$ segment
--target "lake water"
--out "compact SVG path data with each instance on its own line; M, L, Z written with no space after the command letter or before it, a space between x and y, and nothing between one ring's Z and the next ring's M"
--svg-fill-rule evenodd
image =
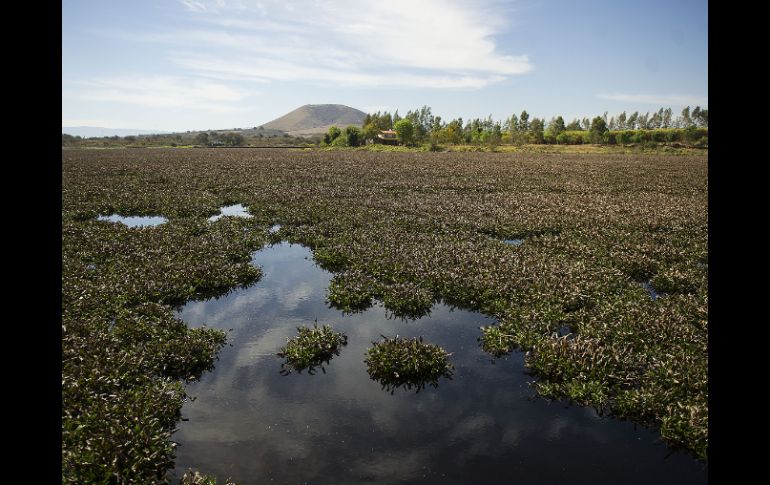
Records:
M494 360L478 346L479 326L494 323L482 315L437 304L429 316L415 321L393 320L381 305L355 315L345 315L325 304L325 292L332 275L316 266L308 248L284 243L255 252L253 263L263 267L264 277L252 287L235 290L220 299L187 303L178 313L191 327L207 325L231 331L214 370L188 386L188 393L196 398L182 408L183 420L173 438L178 444L176 478L189 467L246 485L260 483L303 483L322 484L371 483L472 484L476 483L665 484L707 483L707 466L683 452L673 452L660 441L658 432L626 422L598 416L593 409L539 399L527 383L534 378L526 373L521 352ZM452 354L453 379L441 379L437 388L429 386L419 392L397 389L393 396L368 376L363 353L382 336L423 337L426 343L436 343ZM300 326L326 323L348 336L348 343L321 373L280 375L282 360L275 355Z
M167 218L160 216L122 216L117 214L113 214L108 216L99 216L97 219L102 221L117 222L121 223L129 227L133 227L156 226L168 222Z
M250 218L253 216L247 212L247 208L240 204L234 204L236 205L225 206L220 208L220 214L212 216L208 219L210 222L214 222L223 217L228 216Z

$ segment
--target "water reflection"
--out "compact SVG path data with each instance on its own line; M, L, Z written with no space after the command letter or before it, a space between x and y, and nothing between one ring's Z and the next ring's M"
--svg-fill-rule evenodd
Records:
M116 214L106 216L101 215L97 219L101 221L118 222L130 227L156 226L168 222L167 218L160 216L123 216Z
M218 220L223 217L228 216L249 218L253 217L242 204L234 204L236 205L225 206L220 208L220 214L215 215L210 217L207 221L214 222Z
M656 300L657 299L659 295L650 282L642 282L641 285L649 294L652 300Z
M513 238L515 239L507 239L502 241L506 244L517 246L518 246L524 243L523 239L519 239Z
M207 325L234 330L213 371L188 387L188 393L198 398L184 405L183 414L187 419L173 437L178 443L176 477L192 466L245 485L273 481L277 483L393 483L397 482L457 484L478 483L706 483L706 467L683 453L670 454L655 432L628 423L600 417L592 410L534 398L519 351L494 361L478 347L479 326L494 323L482 315L436 304L430 317L408 322L390 318L380 303L366 311L346 316L325 304L325 292L332 275L316 266L308 249L283 243L256 253L253 262L263 267L264 278L250 288L236 290L222 298L186 304L179 314L191 326ZM453 378L419 392L384 393L379 383L370 379L363 361L366 349L382 335L397 335L408 338L420 336L452 353ZM298 327L316 321L348 335L348 344L322 374L280 376L276 369L276 354Z

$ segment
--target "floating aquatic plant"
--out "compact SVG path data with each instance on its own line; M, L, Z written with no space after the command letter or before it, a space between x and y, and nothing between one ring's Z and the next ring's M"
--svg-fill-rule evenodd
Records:
M347 345L347 336L341 333L335 333L329 325L318 326L316 322L312 327L298 327L298 336L288 339L287 343L277 355L285 359L281 372L284 376L294 371L300 373L307 368L310 375L315 374L315 368L319 366L325 374L324 364L328 364L332 358L340 353L340 347Z
M189 469L182 477L180 481L180 485L217 485L217 481L215 477L203 474L196 470ZM238 485L229 478L228 478L223 485Z
M406 290L389 293L393 308L410 306L432 297L497 318L501 327L488 335L502 353L515 347L541 353L527 362L547 392L562 392L583 402L604 399L617 415L659 427L664 441L682 446L705 459L708 445L708 157L654 154L520 153L437 153L428 159L420 153L253 150L62 150L62 483L101 483L116 475L137 483L148 483L174 465L169 441L183 399L165 379L184 379L213 363L219 331L191 332L143 305L172 306L257 281L261 272L251 264L250 253L279 238L313 247L317 260L336 272L329 300L351 309L381 297L393 284L425 291L413 299ZM163 214L170 222L145 230L97 221L98 215L115 213L139 215ZM224 217L214 224L206 222L222 205L239 203L249 207L250 219ZM563 345L552 337L562 321L592 345ZM601 351L613 362L610 375L584 355ZM654 300L638 284L647 281L668 296ZM499 240L525 237L525 245L514 249ZM267 230L279 220L282 226L276 235ZM135 435L135 422L150 423ZM117 446L132 436L130 450ZM115 330L108 323L117 315Z
M391 339L382 335L382 340L378 342L373 342L373 347L367 350L365 360L370 377L382 384L383 388L393 394L396 388L403 386L407 389L416 388L417 393L428 384L436 388L441 377L451 378L453 371L453 367L448 361L450 354L437 345L423 343L422 337L408 339L396 337Z

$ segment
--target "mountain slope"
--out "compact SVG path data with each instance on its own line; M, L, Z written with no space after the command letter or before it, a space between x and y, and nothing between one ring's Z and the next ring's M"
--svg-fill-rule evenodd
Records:
M351 125L362 126L366 114L362 111L343 105L335 104L320 104L318 105L305 105L290 112L283 116L262 125L266 129L274 129L283 131L293 136L299 136L323 133L327 131L330 126L335 125L341 128Z

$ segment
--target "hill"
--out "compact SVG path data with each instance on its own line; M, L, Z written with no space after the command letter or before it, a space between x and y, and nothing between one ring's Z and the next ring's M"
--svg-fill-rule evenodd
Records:
M366 114L362 111L343 105L335 104L320 104L318 105L305 105L290 112L283 116L262 125L266 129L280 130L292 136L304 136L325 133L331 125L335 125L341 128L351 125L362 126Z

